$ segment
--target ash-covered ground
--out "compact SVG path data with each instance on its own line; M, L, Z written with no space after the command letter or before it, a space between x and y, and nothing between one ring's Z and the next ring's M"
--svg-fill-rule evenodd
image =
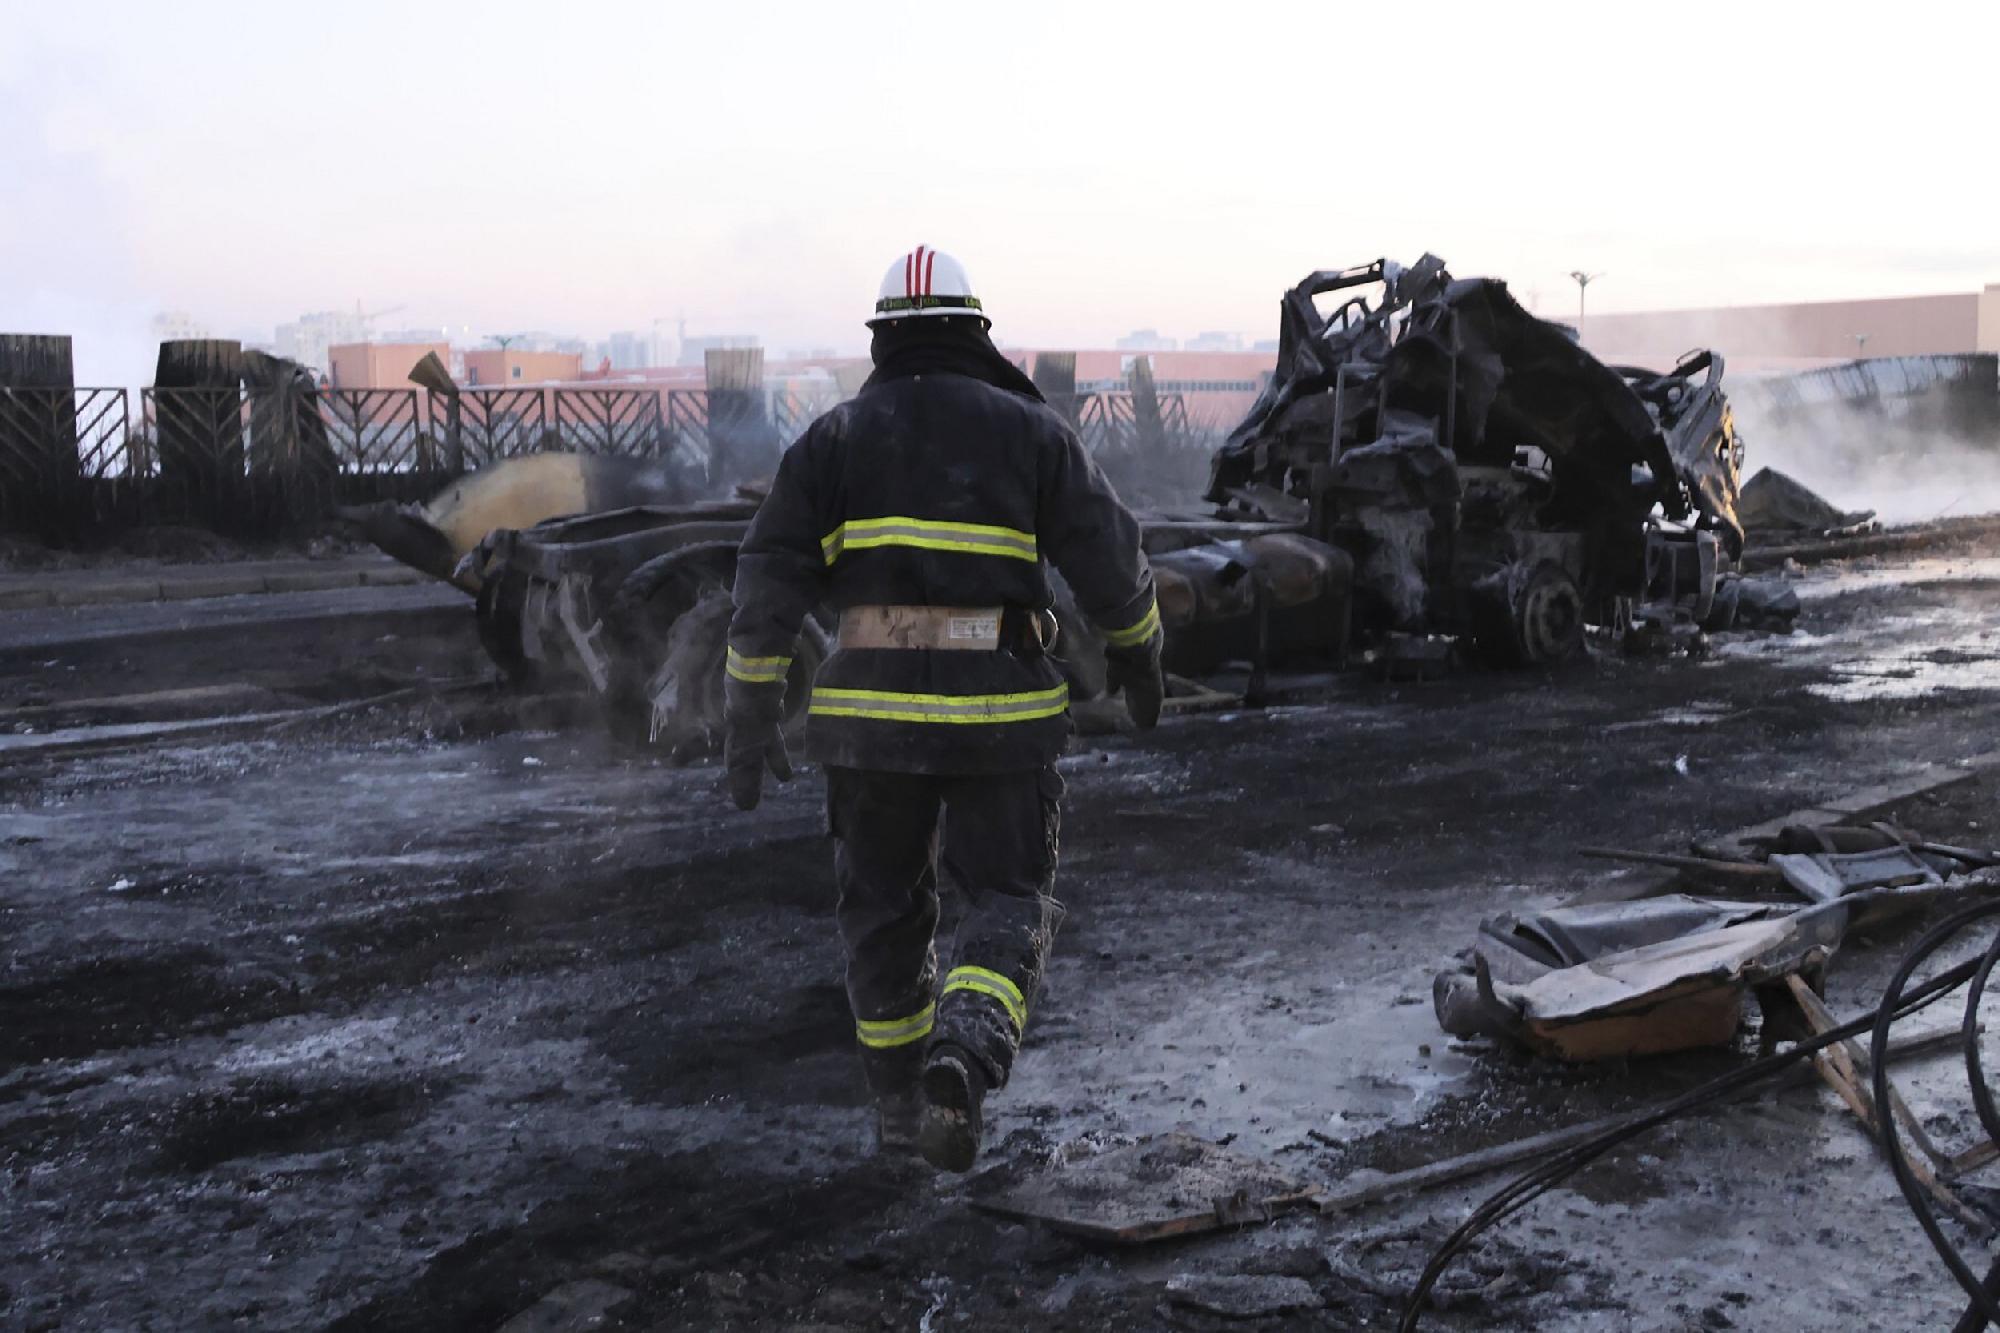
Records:
M1264 1327L1383 1328L1433 1243L1504 1175L1327 1220L1299 1215L1243 1232L1133 1251L1090 1245L971 1211L965 1182L877 1164L842 991L819 776L809 771L750 816L725 805L712 767L677 768L615 748L583 726L539 729L497 696L458 694L247 732L0 763L0 1326L27 1328L494 1328L562 1288L611 1327L855 1329L1224 1327L1166 1299L1173 1277L1273 1274L1303 1278L1319 1303ZM1968 555L1811 574L1798 635L1727 638L1701 661L1593 658L1565 670L1394 687L1344 679L1324 702L1171 720L1146 738L1079 741L1070 758L1061 894L1071 910L1015 1082L991 1103L989 1161L1030 1165L1175 1129L1226 1142L1313 1184L1418 1163L1657 1099L1747 1056L1727 1052L1571 1069L1445 1038L1431 1015L1430 977L1491 912L1547 905L1625 873L1572 855L1588 842L1665 850L2000 744L2000 563ZM1454 1276L1437 1328L1937 1327L1961 1307L1871 1146L1828 1095L1807 1088L1672 1126L1590 1169L1492 1237ZM470 613L424 606L393 624L271 628L73 644L51 630L5 659L36 708L107 691L254 683L316 704L403 680L460 678L478 660ZM1992 842L1987 782L1905 812L1943 841ZM1892 940L1843 952L1828 997L1843 1015L1871 1006L1896 949ZM1963 1141L1971 1126L1948 1056L1906 1075L1913 1101Z

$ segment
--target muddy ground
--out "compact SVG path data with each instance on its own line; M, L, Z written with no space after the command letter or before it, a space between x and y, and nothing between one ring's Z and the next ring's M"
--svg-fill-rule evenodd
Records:
M28 1328L494 1328L558 1290L613 1328L1224 1328L1165 1297L1175 1276L1278 1274L1304 1279L1313 1301L1269 1328L1385 1327L1428 1248L1504 1175L1329 1220L1310 1217L1135 1252L1090 1245L970 1210L967 1184L876 1164L841 990L819 778L809 772L748 816L722 803L713 767L671 768L574 728L537 730L493 696L407 700L286 729L0 764L0 1326ZM1656 1099L1748 1056L1728 1052L1574 1070L1443 1037L1430 1012L1430 978L1487 913L1550 904L1629 874L1571 854L1587 842L1670 849L2000 743L2000 564L1969 556L1814 573L1799 635L1727 640L1702 661L1591 660L1561 671L1389 687L1350 678L1313 703L1170 720L1148 738L1081 741L1070 757L1062 893L1071 910L1015 1081L991 1104L990 1161L1028 1167L1175 1129L1225 1141L1310 1183L1417 1163ZM1960 1307L1869 1144L1827 1095L1807 1088L1671 1127L1597 1165L1499 1231L1459 1275L1440 1328L1928 1328ZM319 672L318 700L461 674L477 652L469 616L426 611L391 630L358 616L352 640L245 628L145 640L144 689ZM117 648L44 637L7 659L10 679L32 662L45 706L119 681ZM1935 837L1980 842L1993 786L1981 781L1903 812ZM1973 1124L1947 1056L1908 1075L1913 1100L1962 1146ZM1896 949L1881 940L1836 960L1828 999L1844 1015L1871 1005Z

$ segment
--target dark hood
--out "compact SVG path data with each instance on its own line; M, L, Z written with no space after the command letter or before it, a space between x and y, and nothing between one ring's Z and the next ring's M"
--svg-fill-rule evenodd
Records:
M947 316L902 319L875 326L870 354L876 367L863 388L887 381L930 373L955 373L1040 401L1045 397L1030 378L996 349L980 320Z

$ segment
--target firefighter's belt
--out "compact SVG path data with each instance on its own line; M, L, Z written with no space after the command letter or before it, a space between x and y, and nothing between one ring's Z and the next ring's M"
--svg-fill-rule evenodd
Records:
M839 625L839 646L844 649L910 649L992 651L1000 646L1004 610L1000 607L969 608L924 606L864 605L843 610Z

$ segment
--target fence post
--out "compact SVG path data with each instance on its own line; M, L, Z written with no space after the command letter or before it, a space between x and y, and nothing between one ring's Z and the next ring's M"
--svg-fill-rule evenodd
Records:
M0 419L0 482L12 481L0 497L0 516L11 522L26 521L31 514L35 525L53 537L69 524L82 477L76 437L74 377L71 338L65 335L0 334L0 397L4 397L5 416Z
M1133 409L1134 443L1137 451L1143 455L1158 457L1166 452L1167 440L1165 424L1149 357L1141 355L1133 358L1129 378Z
M1075 428L1079 425L1079 409L1076 376L1076 354L1072 352L1039 352L1035 356L1031 377L1049 404Z
M240 389L243 370L242 346L232 339L171 340L161 343L155 378L155 406L161 486L186 497L187 517L198 519L217 529L228 528L243 487L244 462Z
M766 474L775 468L779 451L778 433L769 420L763 392L763 350L759 348L708 349L705 353L711 482L727 487Z
M311 370L287 359L250 350L243 352L243 377L251 396L249 470L253 486L269 494L257 497L262 507L288 521L321 516L332 502L339 465L320 408L320 394Z

